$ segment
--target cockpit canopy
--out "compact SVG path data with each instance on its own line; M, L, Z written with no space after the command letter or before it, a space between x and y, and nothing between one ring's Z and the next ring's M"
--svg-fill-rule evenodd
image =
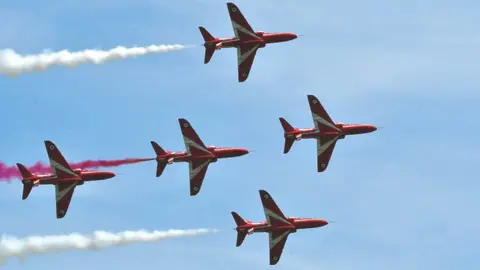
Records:
M264 31L259 31L255 33L257 34L256 35L261 37L262 36L264 35Z
M335 124L337 125L336 126L340 128L342 128L345 124L343 122L339 122Z
M296 217L289 217L289 219L304 220L310 219L312 218L308 218Z

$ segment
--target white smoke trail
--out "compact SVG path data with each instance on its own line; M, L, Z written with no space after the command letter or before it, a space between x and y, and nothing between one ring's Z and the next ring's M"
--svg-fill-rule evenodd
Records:
M63 66L74 67L80 64L87 63L101 64L107 61L134 57L156 53L162 53L181 50L192 47L192 45L182 45L176 44L174 45L151 45L147 47L136 47L128 48L120 46L107 51L97 50L87 50L76 52L70 52L66 50L55 52L46 52L35 55L21 55L10 49L0 50L0 74L15 76L24 73L36 71L42 71L54 65Z
M146 230L134 231L126 231L118 233L113 233L102 231L96 231L91 235L86 235L75 233L65 235L33 236L22 238L11 237L3 235L0 241L0 264L10 257L16 257L22 260L29 256L47 253L54 253L72 250L97 250L109 247L120 246L130 244L145 242L155 242L171 238L175 238L187 236L196 236L219 231L215 229L192 229L190 230L144 231Z

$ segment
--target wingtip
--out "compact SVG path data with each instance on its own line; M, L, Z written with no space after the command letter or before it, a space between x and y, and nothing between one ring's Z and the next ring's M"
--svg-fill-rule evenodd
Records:
M315 96L310 94L308 95L307 96L309 101L317 100L319 99Z
M199 194L200 190L201 189L195 190L191 189L190 192L190 196L197 196Z
M259 193L262 198L262 199L268 197L270 197L269 193L265 190L261 189L263 190L259 190Z
M180 125L182 129L185 128L191 127L191 125L189 121L187 119L183 118L179 118L178 120Z
M270 262L270 265L276 265L278 263L278 259L277 261L274 260Z

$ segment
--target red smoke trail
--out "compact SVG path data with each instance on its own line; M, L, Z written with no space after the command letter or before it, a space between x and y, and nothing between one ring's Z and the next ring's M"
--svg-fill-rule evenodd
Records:
M155 160L155 158L126 158L128 159L114 160L88 160L76 163L70 163L70 166L74 169L80 168L81 169L88 169L104 167L115 167L123 165ZM11 180L15 178L20 179L22 178L20 173L16 165L8 166L0 162L0 181L4 181L11 182ZM27 167L32 173L43 174L47 174L52 173L50 165L45 164L41 162L37 162L32 166Z

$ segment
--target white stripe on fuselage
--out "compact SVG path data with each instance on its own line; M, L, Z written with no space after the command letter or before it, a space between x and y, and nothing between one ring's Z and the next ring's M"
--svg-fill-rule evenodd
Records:
M238 24L234 21L233 20L231 21L233 26L234 32L236 37L240 39L238 31L239 31L252 37L255 39L260 39L256 34L251 32L242 26Z
M192 179L198 175L206 166L208 166L211 161L210 159L206 159L205 162L195 168L193 168L193 164L191 160L189 163L190 170L189 171L190 177L190 179Z
M193 147L199 150L209 154L212 154L209 150L202 146L198 144L189 138L185 136L184 135L184 140L187 150L187 151L190 156L192 155L191 152L190 147Z
M237 48L238 66L239 66L249 57L258 49L259 45L256 45L248 51L243 54L241 54L241 47L239 47Z
M322 138L317 138L317 156L321 156L332 144L336 142L336 141L339 137L339 135L337 135L337 136L330 140L326 143L322 144L321 139Z
M272 232L269 232L269 237L270 249L272 249L287 236L291 232L287 230L279 236L277 238L273 239Z
M264 206L264 211L267 219L267 223L270 224L271 224L271 218L273 218L277 220L286 224L291 225L291 223L290 222L279 215L275 213L269 209L265 207Z
M340 130L338 127L331 123L327 121L323 118L317 115L316 113L312 112L312 116L315 126L318 131L320 131L319 123L320 123L326 126L331 127L331 128L336 130L339 132L341 132L341 128Z
M57 171L57 169L73 176L78 177L78 176L76 173L60 164L54 160L53 159L49 159L51 166L52 171L55 176L58 176Z
M59 184L57 184L55 185L56 189L56 201L57 203L65 197L68 192L69 192L76 186L76 182L73 182L66 188L60 191L60 187Z

